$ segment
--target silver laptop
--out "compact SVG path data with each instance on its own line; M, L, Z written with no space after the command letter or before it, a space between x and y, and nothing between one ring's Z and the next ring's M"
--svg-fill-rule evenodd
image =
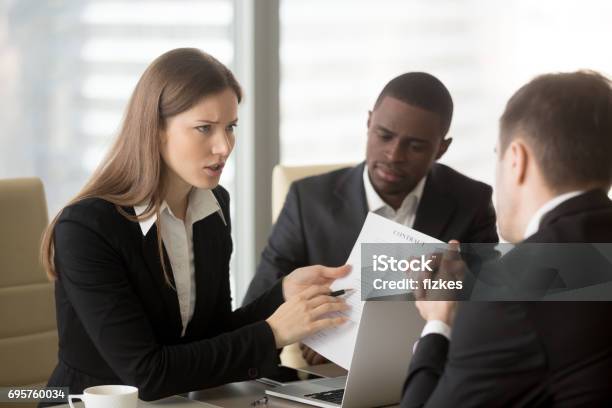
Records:
M348 376L295 382L265 391L269 395L326 408L362 408L388 405L398 403L401 397L401 390L406 377L414 343L418 339L424 323L412 301L369 301L365 303Z

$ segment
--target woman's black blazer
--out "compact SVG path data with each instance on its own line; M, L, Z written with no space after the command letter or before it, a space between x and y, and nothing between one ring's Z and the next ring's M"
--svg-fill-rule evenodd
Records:
M265 321L283 301L281 281L251 304L232 312L229 279L229 262L232 249L229 219L229 195L221 186L213 190L223 212L227 227L218 214L213 214L193 225L196 296L195 310L184 337L180 337L182 327L177 294L165 282L158 254L157 233L154 225L144 237L138 223L126 219L113 204L101 199L86 199L64 209L55 228L55 264L59 277L55 285L55 290L59 343L59 362L48 382L48 386L68 386L71 393L81 393L85 387L103 384L125 384L138 386L140 399L151 400L230 382L254 378L273 370L277 361L277 352L272 331ZM126 212L134 214L133 208L123 207ZM166 254L166 268L172 270Z

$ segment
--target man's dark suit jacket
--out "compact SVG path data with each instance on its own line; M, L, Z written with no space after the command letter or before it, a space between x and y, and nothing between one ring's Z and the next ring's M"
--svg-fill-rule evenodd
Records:
M55 263L59 276L55 288L59 342L59 361L47 386L68 386L71 393L79 394L87 387L103 384L124 384L138 386L140 399L151 400L229 382L255 378L274 369L277 353L273 333L265 320L283 301L281 283L272 285L271 289L251 304L232 312L229 282L229 260L232 249L229 222L229 196L222 187L213 190L229 226L225 226L219 214L213 214L193 224L193 235L196 289L195 310L184 337L180 338L182 329L177 293L165 283L158 252L157 231L154 225L144 237L138 223L130 221L120 214L114 205L101 199L86 199L64 209L55 228ZM134 209L125 207L125 211L134 216ZM167 269L172 270L165 253Z
M357 166L299 180L291 185L283 208L274 227L261 259L256 275L251 283L244 302L248 303L272 286L277 280L297 268L309 265L320 264L328 266L338 266L345 263L358 236L367 215L368 209L363 180L364 162ZM491 200L492 190L490 186L469 178L442 164L434 164L427 178L412 228L446 242L452 239L457 239L464 243L498 243L495 214Z
M461 302L458 307L451 343L440 334L429 334L420 339L411 363L403 395L401 407L490 407L505 406L522 407L545 406L566 407L591 406L595 407L612 406L612 326L609 321L612 314L612 302L542 302ZM539 231L527 239L524 243L597 243L612 242L612 203L603 191L595 190L565 201L542 218ZM519 244L509 255L519 254L522 248L534 248ZM581 273L581 269L575 269L573 273Z

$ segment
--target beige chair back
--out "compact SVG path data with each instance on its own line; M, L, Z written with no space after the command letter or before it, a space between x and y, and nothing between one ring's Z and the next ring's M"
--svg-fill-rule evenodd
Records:
M290 187L291 183L300 179L329 172L341 168L354 166L356 164L350 163L342 164L327 164L304 166L296 166L276 165L273 170L272 177L272 221L275 222L283 206Z
M317 175L332 171L341 168L354 166L354 164L347 163L343 164L332 164L304 166L294 166L276 165L273 170L272 179L272 220L275 222L283 206L290 187L293 182L306 177ZM308 365L302 357L301 352L297 343L284 347L280 356L282 365L297 368L304 367Z
M48 223L47 209L43 186L40 180L35 178L0 180L0 386L12 386L39 385L46 382L56 363L58 343L55 315L53 284L49 281L39 261L39 247L43 231Z

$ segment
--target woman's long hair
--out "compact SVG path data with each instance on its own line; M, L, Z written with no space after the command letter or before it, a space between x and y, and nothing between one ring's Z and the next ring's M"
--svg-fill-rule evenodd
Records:
M171 283L163 256L159 219L159 210L165 196L164 176L165 166L160 153L160 131L164 129L167 119L191 108L206 96L218 93L228 88L234 91L240 103L242 95L240 86L230 70L212 56L193 48L181 48L167 52L156 59L145 71L137 84L128 104L121 129L114 144L83 189L66 206L88 198L97 197L113 203L122 215L134 222L157 215L157 240L162 269L167 283ZM61 211L53 219L44 232L41 245L41 261L50 279L56 279L58 275L54 264L54 229ZM149 203L145 211L139 216L132 216L121 208L145 203Z

